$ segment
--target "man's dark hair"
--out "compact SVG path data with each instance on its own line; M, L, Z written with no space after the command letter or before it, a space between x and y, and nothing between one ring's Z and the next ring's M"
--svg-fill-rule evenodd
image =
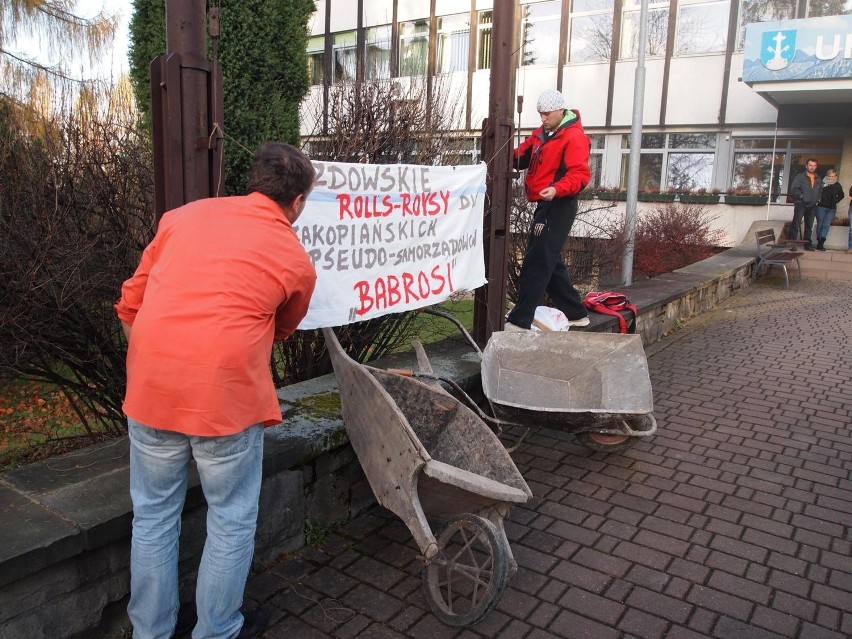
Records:
M813 162L818 164L818 160L815 158L811 157L806 160L806 166L808 162Z
M247 187L247 193L258 192L268 197L284 208L290 205L297 196L309 193L315 179L315 171L309 159L299 150L288 144L276 142L266 142L259 147L255 153L251 172Z

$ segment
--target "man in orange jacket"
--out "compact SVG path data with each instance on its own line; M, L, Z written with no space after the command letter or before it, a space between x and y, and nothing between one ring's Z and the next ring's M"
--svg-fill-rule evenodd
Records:
M558 90L546 90L538 98L537 107L542 123L514 152L515 168L526 169L525 189L528 200L537 203L519 278L517 303L507 316L506 330L529 330L537 307L546 291L557 309L564 313L572 326L585 326L589 324L588 314L580 295L573 285L561 256L561 252L569 234L578 209L577 196L590 181L589 157L590 143L584 131L578 110L568 110L564 96Z
M133 507L131 554L131 594L128 611L136 639L164 639L175 633L179 608L178 567L180 525L191 459L195 460L208 508L206 541L197 577L196 596L197 620L192 635L198 639L246 639L258 636L270 617L264 609L242 609L244 590L253 553L261 482L264 427L281 422L282 417L269 365L273 339L287 339L305 316L316 280L314 267L291 227L303 210L315 176L312 164L298 149L282 143L265 143L256 152L246 196L202 199L165 213L133 276L124 283L116 311L128 338L126 394L123 409L128 418L130 445L130 490Z

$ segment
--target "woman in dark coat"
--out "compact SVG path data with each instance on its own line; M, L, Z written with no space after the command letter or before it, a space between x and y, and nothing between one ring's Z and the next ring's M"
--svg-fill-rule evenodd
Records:
M822 251L826 250L824 246L830 227L835 216L837 203L841 201L844 197L844 189L837 181L837 172L833 169L829 169L826 174L823 180L823 186L819 202L815 208L815 215L816 221L815 228L818 241L817 249Z

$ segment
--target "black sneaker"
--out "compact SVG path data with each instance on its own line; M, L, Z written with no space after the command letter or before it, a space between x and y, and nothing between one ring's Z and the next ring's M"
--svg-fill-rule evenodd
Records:
M251 639L259 636L269 622L271 615L269 611L259 607L251 611L243 609L241 611L244 617L244 623L242 628L236 639Z
M197 622L197 612L195 602L188 602L181 605L178 612L176 626L172 639L177 639L189 635L194 628Z
M809 244L806 244L804 248L805 248L806 251L814 251L816 250L813 245Z

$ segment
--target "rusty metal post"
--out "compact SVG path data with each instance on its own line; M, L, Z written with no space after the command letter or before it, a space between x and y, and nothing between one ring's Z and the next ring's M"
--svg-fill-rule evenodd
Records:
M151 65L152 117L155 188L155 211L158 219L166 211L191 201L220 194L222 139L222 75L218 65L207 59L206 0L167 0L165 7L166 21L166 55L156 58ZM218 36L218 13L211 24Z
M513 139L513 126L512 109L514 105L517 40L516 20L518 0L494 2L492 30L492 52L490 78L489 114L483 125L482 153L487 163L486 206L483 231L487 284L476 291L474 311L474 338L481 344L486 343L492 333L503 329L509 240L509 217L511 202L513 170L512 165Z

